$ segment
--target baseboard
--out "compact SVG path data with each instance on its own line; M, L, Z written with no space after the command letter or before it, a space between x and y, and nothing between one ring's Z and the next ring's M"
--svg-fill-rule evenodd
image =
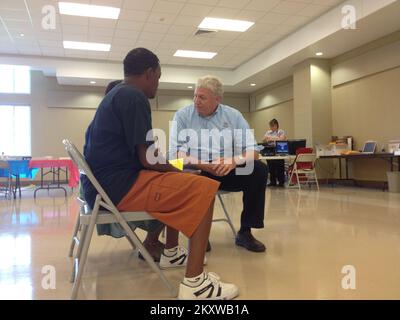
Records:
M352 186L365 188L376 189L386 190L388 188L388 184L387 181L378 181L350 179L349 180L341 179L319 179L319 183L322 185L331 184L347 186Z

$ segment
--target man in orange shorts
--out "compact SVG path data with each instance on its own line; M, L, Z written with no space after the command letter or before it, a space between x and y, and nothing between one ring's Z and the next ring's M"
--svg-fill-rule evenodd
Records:
M164 161L153 164L149 156L156 152L152 141L148 141L147 135L151 128L151 111L148 99L156 96L161 70L157 56L149 50L142 48L136 48L129 52L124 61L124 81L109 92L100 104L86 134L84 153L86 160L99 182L120 211L146 211L153 217L167 225L167 236L165 248L160 260L160 267L169 268L186 266L186 274L180 285L178 298L183 299L232 299L238 295L238 289L235 285L221 282L219 276L213 273L206 273L203 269L206 248L211 226L214 198L219 186L219 182L200 176L182 173ZM85 198L89 205L93 207L96 191L88 180L83 175L82 182ZM178 245L178 234L179 230L189 238L189 251Z

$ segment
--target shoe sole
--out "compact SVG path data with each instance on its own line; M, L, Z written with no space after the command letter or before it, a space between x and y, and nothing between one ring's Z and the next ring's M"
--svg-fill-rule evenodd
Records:
M261 250L255 250L246 246L246 245L240 242L236 241L235 243L236 245L244 248L248 250L248 251L255 252L259 253L267 251L266 250L266 248L265 248Z
M186 267L186 264L182 265L172 266L166 265L168 266L162 266L159 264L160 269L164 270L171 269L176 269ZM207 262L206 262L202 264L204 265L202 266L206 266L207 264Z
M232 300L238 296L239 295L239 291L236 292L230 295L223 297L208 298L200 299L187 299L178 297L178 300L186 300L190 301L197 300L210 300L214 301L223 300Z
M164 270L171 269L176 269L186 267L186 263L185 265L169 266L163 266L159 265L160 269Z

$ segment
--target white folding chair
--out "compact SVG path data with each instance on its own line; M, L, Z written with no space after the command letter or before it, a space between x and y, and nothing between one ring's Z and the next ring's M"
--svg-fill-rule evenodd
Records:
M231 192L223 190L219 190L217 193L217 196L220 202L222 208L225 215L225 218L223 218L213 219L212 222L227 222L229 225L232 231L234 237L236 237L236 231L234 227L231 219L223 201L222 196L223 195L229 194L233 192Z
M296 175L297 185L300 191L301 189L301 183L308 184L311 188L311 184L315 184L319 191L319 185L317 176L315 168L315 164L317 159L315 153L305 153L301 154L298 154L293 164L292 171L289 180L290 184L294 175Z
M73 255L74 244L78 244L77 252L74 258L73 272L72 279L74 284L71 296L71 300L77 298L92 237L95 225L100 224L119 223L131 244L139 249L146 261L155 273L156 272L164 284L170 291L173 297L177 297L177 291L169 282L144 246L142 242L128 224L128 222L151 220L155 219L145 212L120 212L112 202L93 174L87 163L80 152L77 149L69 140L65 139L63 143L67 152L82 173L86 175L98 193L92 211L89 207L86 202L81 200L80 211L74 230L73 243L70 248L70 255ZM77 238L78 230L81 229L80 234L80 239ZM99 210L103 208L107 210Z
M4 170L4 174L5 173L1 178L0 176L0 192L3 193L4 193L5 198L7 198L11 197L12 189L11 180L11 176L9 164L7 161L1 160L0 161L0 169Z

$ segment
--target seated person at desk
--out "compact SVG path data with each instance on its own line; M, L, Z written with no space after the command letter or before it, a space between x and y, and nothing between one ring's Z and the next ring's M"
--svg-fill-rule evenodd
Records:
M284 160L267 160L270 176L270 182L268 186L273 187L277 186L280 187L284 187L285 179L284 164ZM276 119L272 119L269 123L270 129L266 133L264 137L263 142L272 142L286 140L285 132L281 129L279 129L279 124ZM278 185L276 184L278 179Z
M265 182L268 167L258 160L258 154L255 150L256 144L247 122L239 111L231 107L221 104L223 89L220 80L212 76L206 76L199 79L196 86L194 96L194 103L177 111L174 117L170 137L170 158L183 158L186 166L202 171L202 175L220 182L220 189L228 191L243 191L243 210L241 216L241 227L237 235L235 244L254 252L262 252L266 250L265 245L256 239L251 233L251 228L264 228ZM252 171L241 174L242 166L251 163ZM207 132L204 140L203 132ZM194 134L197 139L192 139Z
M161 71L159 60L155 54L143 47L131 50L124 60L124 82L118 85L103 98L87 131L85 139L84 155L97 180L120 211L145 211L168 226L166 245L160 260L160 268L186 267L186 274L180 285L178 299L231 299L238 295L238 288L234 285L221 282L217 275L204 272L203 267L206 248L211 226L214 201L219 185L217 181L201 176L179 172L164 160L151 164L147 156L155 153L153 141L148 141L147 134L152 130L150 105L148 99L156 96ZM81 177L85 198L91 208L93 206L97 192L85 175ZM178 230L189 238L189 252L178 244Z

